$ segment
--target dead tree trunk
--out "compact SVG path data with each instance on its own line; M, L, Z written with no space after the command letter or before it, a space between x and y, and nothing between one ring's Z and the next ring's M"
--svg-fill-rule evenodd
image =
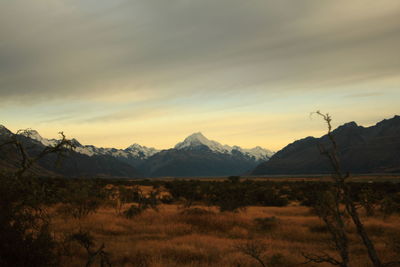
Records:
M355 204L351 197L351 190L347 183L347 180L350 174L343 175L340 164L337 147L337 144L332 134L331 118L329 114L323 114L317 110L317 114L323 117L328 126L328 137L332 145L331 149L327 150L321 146L320 148L322 153L327 156L332 166L335 173L333 177L335 184L338 190L342 195L339 199L343 199L347 212L351 217L354 224L356 226L357 232L367 250L369 258L374 267L380 267L384 266L381 261L377 253L373 243L369 237L361 220L359 215Z

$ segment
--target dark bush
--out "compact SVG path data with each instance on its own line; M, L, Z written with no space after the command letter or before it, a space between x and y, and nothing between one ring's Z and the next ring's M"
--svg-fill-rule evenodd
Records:
M314 226L309 226L309 228L310 232L317 233L326 233L328 232L328 228L324 225L312 225Z
M140 214L144 211L144 209L139 207L140 206L132 205L128 208L128 209L123 212L124 216L129 219L134 217Z
M271 217L259 218L254 219L254 221L256 225L259 230L268 232L269 231L276 229L279 223L279 220L274 216Z
M36 190L39 186L36 179L29 177L19 178L0 175L0 266L54 266L58 264L59 259L56 254L56 243L49 230L49 222L47 214L40 208L43 198L41 192Z

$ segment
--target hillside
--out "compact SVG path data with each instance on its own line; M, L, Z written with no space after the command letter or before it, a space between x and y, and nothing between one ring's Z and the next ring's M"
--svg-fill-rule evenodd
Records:
M400 173L400 116L396 116L391 119L384 120L371 127L358 126L354 121L343 125L333 131L333 135L338 144L341 163L343 171L348 171L354 173ZM318 147L319 143L325 146L329 145L328 137L325 135L319 138L309 137L294 142L288 145L278 152L268 161L261 164L254 169L252 174L256 175L281 174L314 174L329 173L332 171L328 161L325 157L320 154Z

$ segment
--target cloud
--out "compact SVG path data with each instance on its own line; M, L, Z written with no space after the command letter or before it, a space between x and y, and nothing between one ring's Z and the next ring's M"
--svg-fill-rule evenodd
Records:
M305 87L316 87L322 83L335 83L358 75L379 77L397 73L400 69L400 57L396 50L400 45L400 5L397 1L367 2L350 1L345 4L310 1L266 1L212 0L196 1L177 0L167 1L156 0L142 1L69 1L57 0L27 1L18 0L0 3L0 33L3 39L0 45L0 95L3 100L44 102L49 99L78 98L96 99L116 93L133 92L140 93L151 90L171 98L177 95L190 95L197 91L202 90L212 93L219 90L236 92L257 85L271 91L279 89L293 90Z

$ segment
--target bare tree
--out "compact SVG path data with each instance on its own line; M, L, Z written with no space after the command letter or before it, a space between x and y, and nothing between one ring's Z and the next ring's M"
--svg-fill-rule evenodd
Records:
M95 244L93 236L88 232L87 232L80 230L70 236L70 241L75 241L79 243L82 247L84 247L87 253L87 261L85 265L86 267L90 267L91 266L95 263L96 259L99 259L100 263L99 265L102 267L111 267L111 264L109 260L109 256L107 252L104 251L105 246L103 242L98 249L94 249Z
M340 260L326 253L320 254L319 255L307 253L303 253L303 255L308 261L305 263L313 262L318 263L327 262L338 266L345 267L349 267L349 240L347 236L344 212L340 206L340 197L337 188L334 187L326 192L322 193L318 203L314 207L317 214L324 222L333 242L334 248L340 255Z
M60 133L62 137L55 145L44 148L34 154L28 152L25 145L24 138L20 135L29 135L29 130L23 130L9 136L0 146L3 153L7 147L15 149L15 153L12 152L13 156L17 154L16 170L11 174L0 173L0 266L56 266L58 259L55 254L56 241L50 231L50 219L43 205L47 200L46 192L38 179L34 176L30 175L26 175L30 168L41 159L47 155L54 153L58 154L58 159L64 155L67 150L73 147L72 142L66 139L63 133Z
M369 237L361 220L356 205L351 196L351 189L348 183L349 173L343 174L340 163L338 148L337 143L332 133L331 117L328 113L324 114L319 111L314 113L321 116L326 123L328 128L328 132L327 135L331 146L328 148L321 144L319 146L320 152L328 158L333 169L333 173L332 177L333 181L333 187L330 193L333 199L333 205L324 205L331 208L328 218L333 216L333 220L327 220L326 216L321 216L332 236L337 248L340 252L342 260L340 261L335 260L331 257L325 255L320 257L316 256L305 256L309 261L316 262L329 262L335 265L343 266L348 266L348 240L345 232L344 215L345 215L340 209L340 203L344 203L346 214L348 214L352 220L363 243L367 250L370 261L374 267L382 267L392 263L383 264L377 253L374 245L372 241Z
M34 156L29 155L24 144L20 139L20 136L31 137L31 129L26 129L17 131L17 133L12 135L9 140L0 145L0 148L7 146L14 146L21 158L19 165L20 165L15 173L15 177L20 178L41 159L50 154L57 154L57 159L56 163L60 163L61 158L65 156L66 152L73 150L75 147L74 143L70 140L66 139L66 137L63 132L59 132L61 139L57 141L54 145L46 146L36 155Z

